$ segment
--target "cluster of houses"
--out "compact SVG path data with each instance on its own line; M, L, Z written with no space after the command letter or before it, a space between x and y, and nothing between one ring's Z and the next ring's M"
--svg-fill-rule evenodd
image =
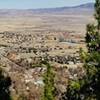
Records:
M79 76L81 76L81 71L76 67L81 67L82 65L80 59L79 52L78 52L80 47L85 47L83 40L79 35L77 37L72 34L71 35L67 33L68 34L68 38L64 33L58 33L54 32L50 33L50 32L38 34L26 34L7 32L3 32L1 33L0 34L0 63L1 61L3 62L6 58L5 65L5 69L9 70L9 72L8 72L11 77L13 81L12 88L11 86L13 95L22 94L27 95L28 99L29 100L33 100L32 98L35 98L34 100L38 100L39 100L40 96L36 99L38 94L39 95L41 94L40 92L43 87L43 80L42 76L46 69L42 67L41 66L41 61L42 61L46 60L50 62L53 67L54 65L54 69L56 73L57 81L56 79L56 84L58 88L59 94L66 89L67 80L68 76L70 78L76 78L78 72L80 71Z

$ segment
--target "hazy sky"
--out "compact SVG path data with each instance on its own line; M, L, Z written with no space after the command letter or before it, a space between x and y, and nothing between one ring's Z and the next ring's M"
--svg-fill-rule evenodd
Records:
M24 9L39 8L48 8L55 7L70 6L77 5L90 2L93 2L95 0L0 0L0 9L6 8L9 9L15 8L16 10L16 8L19 9Z

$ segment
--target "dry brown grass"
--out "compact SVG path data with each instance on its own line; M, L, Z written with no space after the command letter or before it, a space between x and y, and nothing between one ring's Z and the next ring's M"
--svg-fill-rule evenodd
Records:
M26 17L19 16L13 17L15 16L5 17L0 17L0 32L7 31L17 31L25 33L30 32L30 33L34 33L48 31L75 31L79 33L83 33L84 32L85 34L85 27L87 23L91 22L92 19L93 21L92 15L87 15L89 14L85 15L83 14L79 15L69 14L70 15L64 14L66 15L62 14L57 14L59 15L51 14L52 15L48 14L40 14L42 15L37 14L39 15L25 16Z

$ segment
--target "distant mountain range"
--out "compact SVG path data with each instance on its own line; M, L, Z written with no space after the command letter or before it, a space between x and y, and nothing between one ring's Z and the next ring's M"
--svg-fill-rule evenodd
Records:
M94 8L94 3L85 3L87 4L82 4L77 6L65 7L61 7L53 8L49 8L35 9L28 9L30 10L42 12L41 11L49 12L50 10L50 12L55 11L53 12L58 11L59 12L65 10L74 9L72 8L77 9L89 9L93 10Z
M68 7L64 7L50 8L35 9L0 9L0 17L7 16L31 16L35 14L60 14L58 13L63 14L73 14L73 13L77 14L84 13L82 14L87 13L93 13L94 9L94 3L85 3L87 4L77 5L79 6Z
M90 9L94 9L94 3L85 3L87 4L82 4L78 6L75 6L75 8L85 8Z

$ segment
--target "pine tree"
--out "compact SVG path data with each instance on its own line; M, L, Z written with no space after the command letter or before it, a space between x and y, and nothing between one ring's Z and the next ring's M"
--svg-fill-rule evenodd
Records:
M96 25L92 24L88 24L87 27L86 40L86 41L88 52L83 52L85 51L81 50L81 57L84 64L85 76L81 79L76 80L78 81L69 81L69 86L67 88L67 92L65 92L62 96L62 100L100 100L100 0L95 0L95 15L96 23L97 23Z
M51 67L50 64L47 62L45 62L45 64L47 68L47 70L44 76L44 81L43 79L44 83L44 93L42 99L43 100L55 100L55 94L54 96L55 92L54 94L55 89L54 82L54 77L55 77L54 73L52 69L52 65Z
M9 76L5 76L3 71L2 70L1 68L0 70L0 100L11 100L10 92L9 88L11 84L11 80Z

